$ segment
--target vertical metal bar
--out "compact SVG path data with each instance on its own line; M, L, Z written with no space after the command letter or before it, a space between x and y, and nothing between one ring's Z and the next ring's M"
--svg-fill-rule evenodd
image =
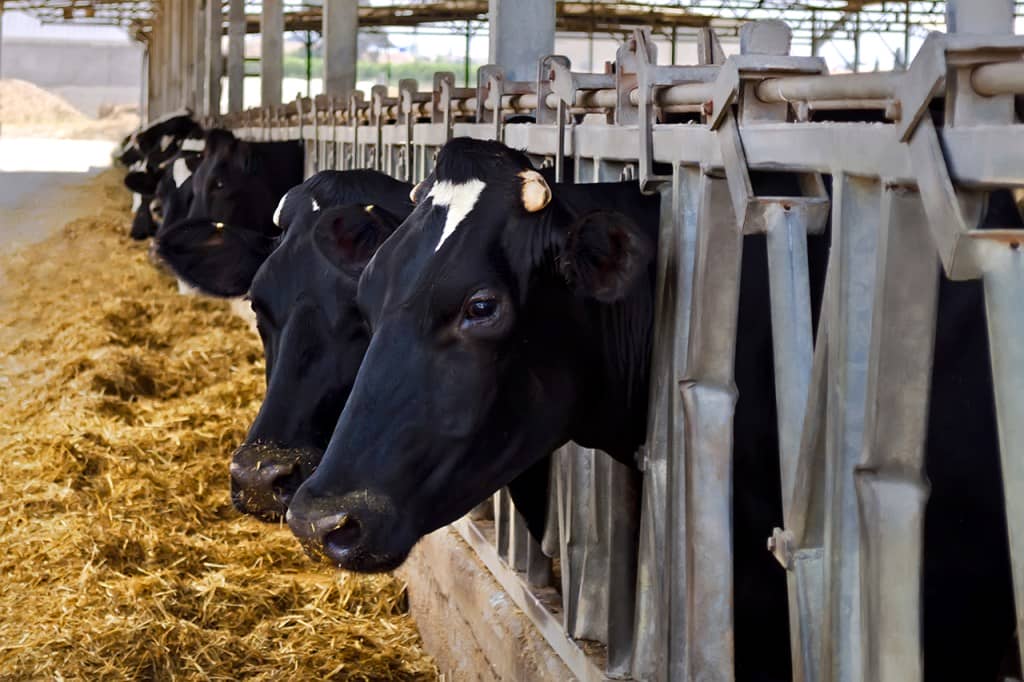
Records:
M686 377L681 385L685 432L687 490L695 492L687 497L686 518L691 521L686 558L689 588L685 604L672 607L685 609L686 646L683 667L684 679L709 679L726 680L733 679L732 480L733 419L737 394L734 378L734 362L743 240L726 180L704 174L700 213Z
M244 104L244 78L245 74L244 51L246 24L244 0L229 0L228 49L227 69L228 73L228 113L236 113L242 111Z
M667 382L667 434L669 446L667 457L667 520L668 634L668 660L670 676L675 679L685 679L688 646L686 601L688 593L690 528L687 518L689 487L686 468L685 428L680 381L686 374L692 316L698 235L705 185L704 173L698 166L674 167L671 188L671 221L662 216L662 229L659 244L664 243L663 255L666 281L665 288L660 290L656 315L662 310L666 316L661 332L665 337L656 336L656 342L671 350L673 361L671 380Z
M827 320L830 283L826 282L826 290L812 366L809 391L797 464L793 473L793 494L787 506L784 498L784 519L788 534L792 535L792 556L787 559L787 582L794 682L813 682L824 679L821 668L824 596L824 576L825 467L824 463L829 375L828 362L829 350ZM772 537L774 542L790 540L784 535Z
M607 529L602 522L607 519L603 507L608 504L607 484L608 454L587 448L578 448L572 480L573 507L570 511L572 522L571 542L578 550L572 556L573 587L576 592L575 616L568 634L574 637L602 642L607 642L608 576L609 552Z
M783 503L787 507L794 494L795 471L798 460L813 357L813 344L807 247L807 216L800 206L786 208L779 202L765 206L769 282L776 400L778 414L780 465Z
M1024 251L1020 242L1001 243L993 241L978 249L985 273L983 277L997 419L1016 609L1017 627L1020 660L1024 661L1024 551L1024 423L1021 418L1024 412L1024 307L1020 304L1024 293Z
M911 61L910 54L910 48L912 24L911 19L911 0L906 0L905 4L904 31L903 62L901 66L903 70L908 69Z
M863 596L864 675L879 682L912 682L922 679L923 667L920 626L924 512L929 489L924 478L924 444L926 439L938 292L938 262L931 248L930 233L919 194L888 187L882 195L882 221L877 250L877 284L871 329L871 345L867 373L866 442L862 462L855 474L860 521L861 585Z
M283 0L263 0L260 27L261 44L260 67L261 89L261 106L274 106L282 104L283 68L283 41L284 23Z
M508 564L513 570L526 572L528 566L528 559L527 555L529 543L529 535L525 521L514 505L510 503L509 510L509 539Z
M632 663L633 629L637 567L637 543L639 524L639 477L636 471L606 456L608 483L606 488L608 500L604 506L609 550L607 624L607 671L610 675L625 676L629 674Z
M666 543L669 504L672 500L667 489L676 416L677 375L675 366L678 359L672 355L673 323L678 313L674 304L677 282L674 276L677 255L672 247L677 239L674 192L662 190L656 277L656 285L647 435L640 452L640 462L643 473L632 661L632 676L637 679L665 679L668 673L670 603L665 602L670 574L669 553ZM678 169L673 175L676 180L679 176Z
M881 187L877 180L860 178L841 173L834 176L833 231L829 272L833 280L829 289L828 322L830 386L827 413L826 458L826 500L828 506L824 541L825 553L824 583L827 587L824 612L822 665L823 679L833 682L858 682L865 679L863 666L859 523L853 472L859 462L864 440L864 422L867 393L866 376L871 340L871 317L875 277L875 253L881 209L880 202Z
M496 548L499 556L507 561L509 552L510 524L509 516L510 518L511 503L509 495L506 489L503 488L492 497L494 505L494 518L495 540Z
M471 22L467 19L465 30L464 76L463 87L470 87L470 66L471 62L470 55L472 31L471 28Z
M807 248L808 217L804 207L798 204L788 209L776 201L765 206L772 337L782 497L785 526L789 529L795 498L806 494L806 489L797 482L798 470L802 463L801 445L812 370L813 344ZM811 597L813 588L821 581L805 584L807 571L795 572L788 546L775 554L785 557L787 572L793 676L799 682L817 680L819 668L812 631L818 623L804 620L800 605ZM773 542L788 542L790 536L776 537Z
M861 14L858 10L855 14L854 41L854 58L852 72L859 72L859 68L861 59Z

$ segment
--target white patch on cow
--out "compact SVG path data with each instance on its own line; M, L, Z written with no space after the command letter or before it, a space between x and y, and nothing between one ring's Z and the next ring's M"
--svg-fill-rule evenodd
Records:
M274 225L280 228L281 226L280 222L283 209L288 196L287 191L282 197L273 215L273 221Z
M177 158L173 164L172 175L176 188L180 188L189 177L191 176L192 172L184 158Z
M464 183L454 183L447 181L436 181L427 198L433 198L433 206L442 206L447 208L447 215L441 236L435 248L435 254L443 244L455 231L459 225L474 207L486 185L483 181L474 178Z
M149 122L141 131L146 131L160 124L181 116L187 116L191 117L193 113L191 109L185 108L180 109L169 112Z
M368 213L372 213L373 210L375 206L373 204L369 204L364 207L365 212Z
M169 135L162 135L160 141L160 147L161 151L166 151L174 141L174 137Z
M205 140L194 138L186 138L181 145L181 151L202 152L205 148Z
M191 285L179 277L177 280L178 282L178 291L180 295L193 296L197 295L201 293L199 289Z
M132 164L129 168L130 171L140 171L144 170L145 166L145 162L140 160Z
M312 200L312 210L313 212L317 212L321 209L315 198L313 199Z
M137 193L132 193L132 205L131 210L133 214L138 211L141 206L142 199L141 195Z

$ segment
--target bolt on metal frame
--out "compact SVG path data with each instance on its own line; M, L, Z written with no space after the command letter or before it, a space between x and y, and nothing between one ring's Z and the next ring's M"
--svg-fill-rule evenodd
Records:
M767 234L784 526L776 530L767 547L787 570L794 678L808 681L921 680L922 673L920 620L924 506L928 495L923 466L937 300L936 268L952 278L984 280L1018 625L1024 631L1024 318L1024 230L976 230L984 191L1023 184L1024 127L1014 122L1012 94L1024 93L1024 39L1011 34L1013 4L1006 0L960 2L948 6L952 34L932 34L906 72L829 76L820 58L789 56L791 30L779 21L755 22L741 31L741 54L725 59L711 30L701 35L701 64L658 67L649 33L639 30L620 50L612 73L576 74L563 56L541 59L536 82L510 82L497 64L479 69L477 88L456 88L454 74L438 73L428 92L405 80L394 97L384 87L342 98L324 97L229 115L222 122L250 140L305 140L309 171L372 167L413 182L429 174L438 149L453 136L500 139L563 175L571 158L575 182L630 179L662 197L649 422L636 473L599 452L568 444L553 460L549 523L542 546L532 540L504 492L496 495L492 522L477 514L454 525L579 679L732 679L731 421L736 399L733 364L743 234ZM817 340L811 328L806 235L822 231L830 211L833 237ZM801 197L757 196L749 179L751 170L786 170L800 175ZM809 123L808 113L819 107L883 111L885 123ZM935 97L945 97L947 121L938 129L926 111ZM560 560L561 597L550 588L552 555ZM576 639L599 642L601 656L586 656ZM691 116L688 123L662 123L671 113ZM518 113L534 116L536 123L507 122ZM830 201L820 175L834 178Z

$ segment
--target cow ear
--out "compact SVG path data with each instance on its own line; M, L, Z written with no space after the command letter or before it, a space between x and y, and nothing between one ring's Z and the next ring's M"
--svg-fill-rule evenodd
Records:
M601 210L585 214L574 222L568 230L560 262L563 276L582 293L607 303L622 299L640 276L646 272L654 253L654 242L631 218L619 212Z
M387 212L373 205L346 205L323 210L315 226L315 242L320 252L331 262L354 275L358 275L379 247L394 230L399 222Z
M247 293L256 272L271 253L276 243L260 234L242 229L229 228L220 223L203 219L182 221L165 227L158 234L156 240L156 253L182 280L208 294L220 297L237 297Z
M156 189L156 182L152 175L146 172L140 171L132 171L127 174L124 179L124 183L128 189L136 193L144 195L151 195L155 193Z

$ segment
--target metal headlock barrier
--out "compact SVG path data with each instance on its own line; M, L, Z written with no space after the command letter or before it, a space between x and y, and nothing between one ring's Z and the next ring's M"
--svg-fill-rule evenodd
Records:
M1019 633L1024 631L1024 310L1024 230L976 230L986 190L1024 185L1024 127L1015 122L1013 94L1024 93L1024 38L1012 34L1012 3L1001 0L960 0L947 7L950 33L930 35L907 71L829 76L821 58L789 56L790 30L780 21L757 22L743 27L740 54L725 59L711 31L700 36L700 63L690 66L658 66L650 33L640 30L622 46L607 74L576 73L565 57L543 57L534 82L510 82L496 64L479 68L477 88L458 88L451 73L437 73L429 91L406 79L392 97L384 86L340 100L322 96L229 116L219 122L249 140L304 140L309 174L324 169L374 168L413 182L427 176L439 148L453 135L502 140L564 176L570 163L576 183L631 179L662 198L649 426L638 460L641 477L600 452L569 445L553 461L549 524L542 546L532 541L504 492L495 496L493 522L471 515L454 526L579 679L728 680L734 678L731 471L735 390L734 363L743 235L766 234L784 526L766 541L788 575L792 662L796 681L922 680L921 629L922 530L927 489L923 471L940 263L948 278L983 280ZM818 334L813 335L806 235L821 232L831 212L832 242ZM751 170L799 173L802 196L757 196ZM873 110L876 122L814 122L820 110ZM938 127L928 109L944 97L946 115ZM554 591L551 556L558 560L561 588ZM826 193L822 174L832 177L832 195ZM888 376L899 377L898 391L886 386Z

